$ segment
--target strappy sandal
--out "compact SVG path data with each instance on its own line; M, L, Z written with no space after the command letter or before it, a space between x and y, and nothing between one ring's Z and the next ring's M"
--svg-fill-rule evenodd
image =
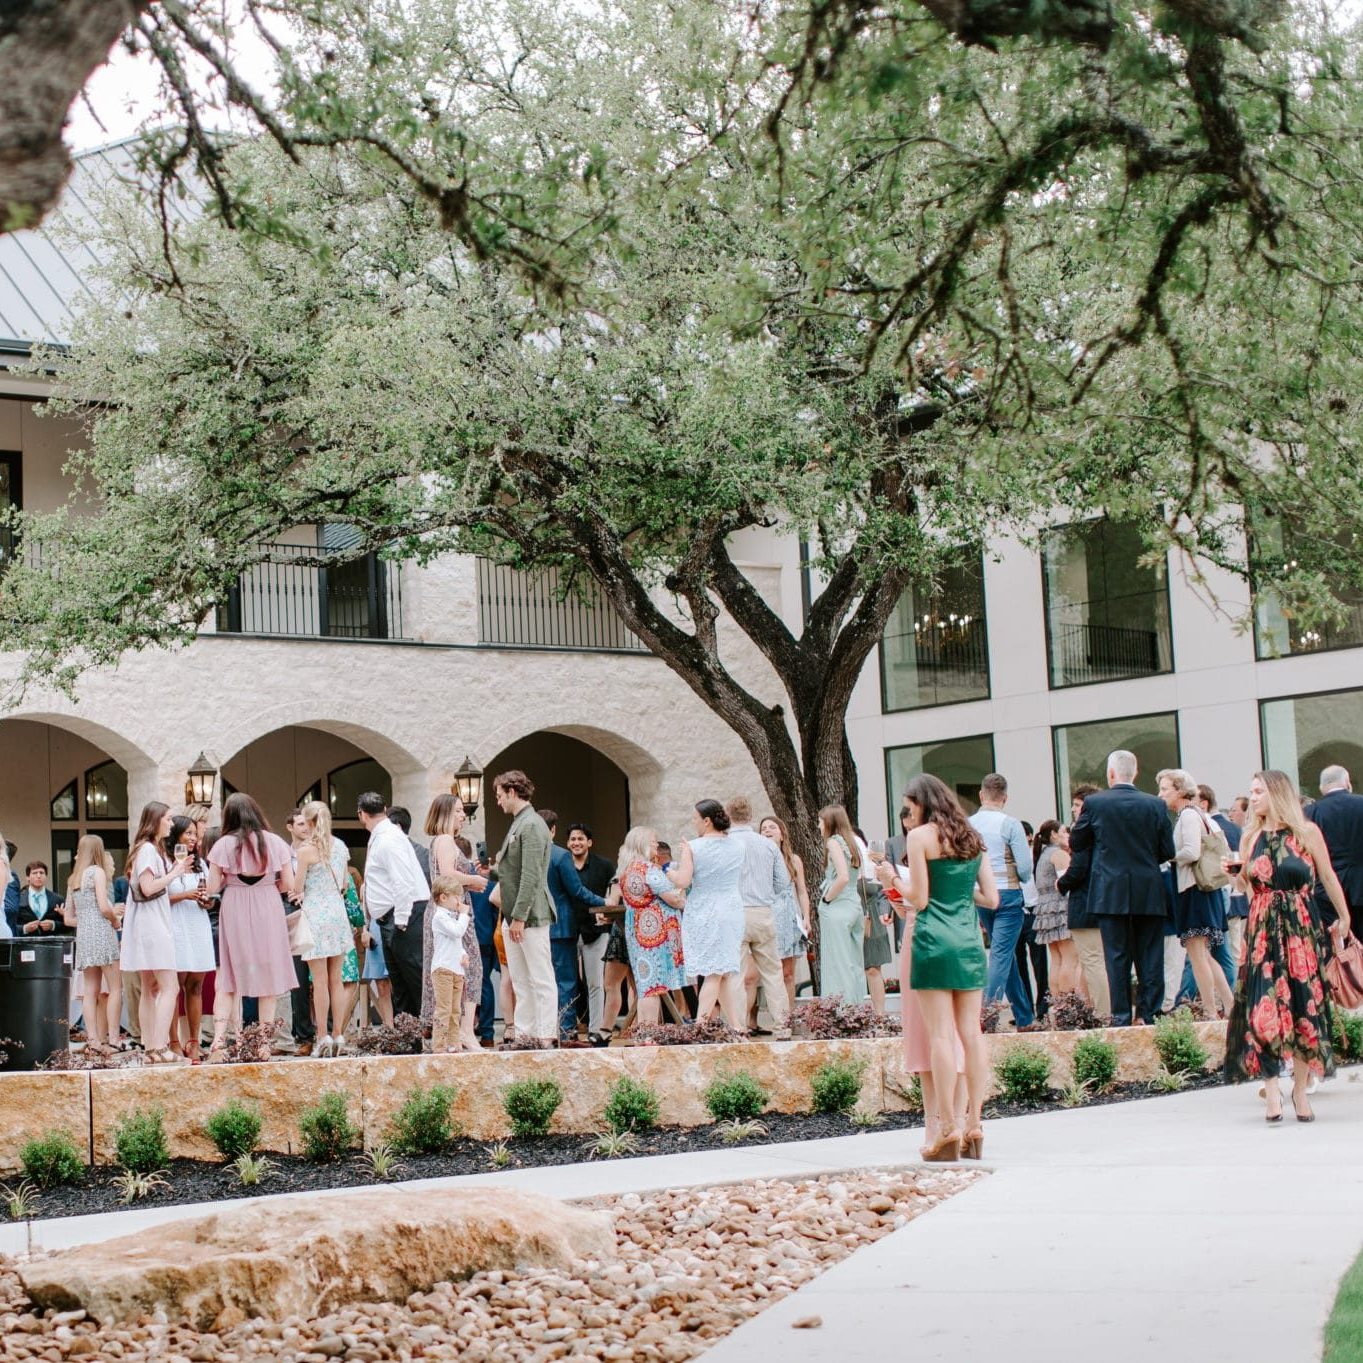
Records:
M209 1065L214 1065L227 1063L227 1048L225 1044L214 1043L210 1047L209 1051L203 1063Z

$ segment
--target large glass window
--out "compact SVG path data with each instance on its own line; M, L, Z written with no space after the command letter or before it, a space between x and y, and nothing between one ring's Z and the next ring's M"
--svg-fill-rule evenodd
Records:
M1363 592L1342 580L1326 578L1341 607L1332 617L1306 625L1273 587L1276 576L1297 568L1295 541L1280 518L1260 515L1254 519L1255 637L1257 658L1268 659L1346 647L1363 646ZM1337 546L1339 555L1355 561L1363 547L1356 536Z
M1106 758L1113 750L1133 751L1138 761L1137 787L1150 793L1156 793L1156 776L1160 769L1178 768L1180 750L1177 714L1168 712L1057 727L1053 729L1058 809L1068 810L1071 790L1078 784L1091 783L1101 788L1106 785Z
M1357 782L1363 775L1363 689L1261 701L1261 726L1265 766L1287 772L1307 798L1317 797L1320 770L1334 763L1345 766Z
M946 568L930 588L910 587L900 598L885 630L881 646L882 703L886 712L926 707L984 698L990 694L982 555L976 553L957 565Z
M353 821L359 796L369 790L380 794L386 803L392 803L392 787L390 774L374 759L363 758L331 771L327 778L329 808L334 818Z
M978 808L980 787L983 777L994 770L994 748L992 735L950 739L937 743L904 746L887 749L885 755L888 803L892 832L898 833L897 813L905 786L915 776L926 773L936 776L954 791L968 812L972 813Z
M1101 518L1058 528L1044 535L1042 550L1051 688L1060 688L1172 671L1172 655L1166 564L1141 562L1146 550L1135 527Z

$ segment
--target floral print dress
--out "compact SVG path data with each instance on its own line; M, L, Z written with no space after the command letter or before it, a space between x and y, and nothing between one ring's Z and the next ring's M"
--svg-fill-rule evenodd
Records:
M1226 1075L1231 1082L1278 1076L1283 1059L1290 1057L1320 1076L1334 1072L1331 1032L1332 1020L1328 991L1322 972L1322 950L1309 903L1316 871L1310 856L1293 835L1282 830L1258 835L1246 870L1250 889L1250 907L1234 1003L1227 1033Z

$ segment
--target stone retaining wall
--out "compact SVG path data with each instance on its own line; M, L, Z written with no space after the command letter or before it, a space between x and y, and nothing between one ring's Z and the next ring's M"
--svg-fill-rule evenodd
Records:
M67 1129L95 1163L112 1162L114 1125L125 1113L160 1105L174 1157L217 1158L203 1131L204 1120L232 1096L257 1105L263 1115L262 1149L288 1153L298 1148L297 1115L327 1091L345 1091L353 1120L362 1127L367 1148L381 1142L390 1117L412 1088L443 1081L456 1087L455 1114L469 1137L494 1140L510 1133L498 1095L505 1084L528 1077L557 1076L565 1094L553 1128L564 1133L602 1130L602 1111L612 1083L625 1073L653 1086L660 1098L663 1125L698 1125L710 1121L701 1094L716 1074L748 1070L768 1088L774 1112L807 1111L813 1074L828 1059L858 1057L868 1062L859 1107L869 1111L904 1111L908 1080L898 1039L878 1039L536 1052L486 1052L458 1055L288 1060L264 1064L108 1070L79 1073L0 1074L0 1173L15 1169L22 1143L55 1127ZM1053 1057L1052 1084L1068 1084L1073 1046L1085 1035L1101 1035L1119 1044L1121 1081L1149 1080L1159 1069L1152 1028L1129 1028L1094 1033L1060 1032L985 1037L994 1059L1015 1044L1039 1044ZM1198 1029L1215 1065L1224 1053L1224 1024L1203 1024Z

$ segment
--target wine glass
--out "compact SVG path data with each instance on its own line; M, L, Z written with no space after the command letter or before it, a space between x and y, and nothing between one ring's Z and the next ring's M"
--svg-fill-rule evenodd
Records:
M181 843L174 844L174 859L178 861L186 858L188 854L187 844Z
M886 860L888 849L887 839L874 839L869 842L868 847L869 856L873 862L880 863Z

